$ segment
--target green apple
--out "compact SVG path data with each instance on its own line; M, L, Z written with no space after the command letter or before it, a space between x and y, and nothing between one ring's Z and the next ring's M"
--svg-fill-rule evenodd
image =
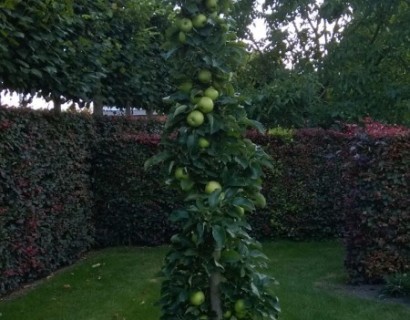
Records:
M208 113L212 111L214 108L214 104L212 99L208 97L201 97L198 102L197 104L200 111L204 113Z
M192 90L193 86L193 85L192 81L188 80L190 81L186 81L182 83L178 86L178 89L186 93L188 93Z
M219 93L214 87L210 86L212 87L208 87L204 92L204 96L211 98L212 100L216 100L219 96Z
M184 32L180 31L178 35L178 38L179 42L184 44L185 42L186 44L186 34Z
M207 315L204 315L200 316L199 320L208 320L208 316Z
M202 291L198 291L192 294L191 293L190 299L190 303L195 306L198 306L204 303L205 299L205 296L203 292Z
M245 209L243 207L239 206L235 206L235 209L238 215L238 216L243 217L245 213Z
M239 299L235 302L234 309L236 314L243 314L245 310L246 306L245 301L243 299Z
M229 310L227 311L223 314L223 316L226 320L227 319L231 318L232 314L233 313Z
M206 25L207 21L207 17L203 14L199 14L195 16L192 21L193 26L198 29L201 28L202 28Z
M203 148L208 148L210 145L209 139L208 141L206 138L201 137L201 138L198 139L198 145L199 147L205 149Z
M186 169L187 168L178 167L175 171L174 175L176 179L181 180L187 180L189 177L188 173Z
M216 190L221 189L222 189L222 187L220 183L216 181L210 181L206 184L205 189L205 193L210 194Z
M265 208L266 206L266 198L259 192L255 194L253 198L255 205L256 206L261 208Z
M190 112L187 117L186 120L189 126L194 127L198 127L203 124L204 120L204 116L203 113L197 110L193 110L195 111Z
M189 32L193 29L193 25L192 21L188 18L182 18L179 22L179 29L183 32Z
M218 2L217 0L206 0L205 5L206 7L209 11L213 12L217 10Z
M202 83L206 83L204 84L211 82L212 78L212 74L209 70L203 69L204 70L200 70L198 74L198 80Z

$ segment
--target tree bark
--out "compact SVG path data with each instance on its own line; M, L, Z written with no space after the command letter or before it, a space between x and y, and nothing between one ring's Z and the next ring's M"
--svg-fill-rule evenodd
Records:
M125 110L125 114L128 118L129 117L132 115L131 112L131 102L129 101L128 100L126 106Z
M93 115L96 116L103 116L103 107L102 96L100 95L96 95L94 98L93 111Z
M148 119L152 119L153 115L153 110L151 108L147 108L146 110L146 114Z
M53 110L55 114L61 114L61 99L58 97L53 97L53 99L52 99L54 107Z
M211 307L215 314L214 320L221 320L223 317L223 313L221 303L221 298L220 293L219 286L221 282L221 276L220 272L215 272L211 274L210 279L210 291Z

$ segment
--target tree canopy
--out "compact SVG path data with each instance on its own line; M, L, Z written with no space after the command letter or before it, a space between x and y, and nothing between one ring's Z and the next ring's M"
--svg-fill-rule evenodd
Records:
M165 5L163 1L119 0L115 1L99 0L60 1L54 0L27 1L9 0L0 5L0 78L1 88L25 94L37 95L49 99L63 101L72 100L83 104L93 102L98 105L106 104L124 107L128 105L162 108L161 99L169 91L167 77L167 69L159 51L161 32L167 22L167 17L172 8Z
M253 98L250 110L255 117L270 125L300 126L313 125L329 125L337 121L356 121L368 115L378 120L394 123L410 124L409 75L410 32L409 3L402 0L385 1L355 0L326 0L322 1L310 0L266 0L263 4L263 11L258 14L264 18L268 29L268 37L263 40L264 50L256 50L259 46L253 46L252 52L249 56L249 64L242 76L242 86L250 92Z
M269 125L300 126L330 125L336 121L357 121L366 116L390 123L410 124L410 78L409 74L410 52L410 10L408 0L263 0L236 0L233 4L230 14L237 22L235 31L239 38L248 42L248 63L240 71L236 80L241 92L251 98L247 100L249 115ZM163 31L173 25L176 1L151 0L5 0L0 5L0 89L31 95L37 95L59 103L71 100L82 105L93 103L99 113L103 104L122 108L137 106L152 111L167 111L168 105L161 100L173 90L168 79L179 72L165 61L163 51ZM256 18L263 18L267 29L267 37L259 41L255 40L250 27Z

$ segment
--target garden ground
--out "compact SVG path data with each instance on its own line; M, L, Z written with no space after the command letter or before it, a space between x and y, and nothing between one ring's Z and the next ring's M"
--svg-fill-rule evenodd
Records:
M64 269L51 276L5 298L0 301L0 320L158 320L159 310L155 303L158 297L161 280L158 276L162 260L168 249L166 247L150 248L120 247L91 252L75 265ZM410 319L410 306L407 301L380 300L374 287L354 287L346 286L346 276L343 266L344 253L341 244L335 241L317 242L299 242L280 241L264 244L264 251L270 258L268 273L276 277L280 284L274 289L281 302L282 313L279 319L290 320L399 320Z

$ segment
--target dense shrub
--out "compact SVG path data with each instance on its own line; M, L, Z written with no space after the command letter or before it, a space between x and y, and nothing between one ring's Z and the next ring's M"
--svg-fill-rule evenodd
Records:
M118 117L93 119L86 116L65 114L58 116L42 112L0 109L0 294L10 291L23 283L47 274L62 266L73 262L95 241L96 246L127 245L154 245L166 243L177 229L167 219L172 210L181 206L182 200L178 191L168 189L155 169L147 172L143 168L144 161L160 150L158 144L163 122L146 119L139 121ZM346 126L344 133L315 129L291 131L278 128L265 135L249 132L249 138L266 149L274 160L274 171L267 171L263 186L268 205L249 216L254 235L261 239L284 237L295 239L307 239L333 237L341 234L346 222L345 239L347 250L346 264L352 282L378 282L388 273L405 272L409 269L410 243L409 193L410 177L410 139L404 128L390 127L385 132L396 137L388 137L380 133L381 125L369 122L364 127Z
M158 152L159 136L135 132L129 134L116 135L100 139L95 147L95 155L93 169L94 182L96 241L99 246L126 245L156 245L166 243L172 235L175 230L168 220L168 216L181 202L176 191L174 192L164 187L164 182L155 170L145 172L143 163L151 156ZM112 130L116 130L116 123L111 123ZM106 122L105 127L110 126Z
M137 132L142 132L148 134L152 134L156 135L161 134L165 119L163 116L143 117L118 117L99 117L94 121L95 129L98 139L110 138L132 134L134 134Z
M336 132L314 129L310 130L298 130L292 138L279 136L253 135L252 139L257 143L265 147L268 152L273 158L275 169L271 172L266 172L267 176L264 182L264 193L267 198L268 207L256 213L250 220L257 234L267 237L287 237L293 239L307 239L335 237L341 234L343 229L343 200L344 188L340 179L343 157L341 151L346 143L348 137Z
M345 238L347 255L345 263L352 283L371 282L381 282L386 275L398 272L404 272L410 269L410 134L378 138L379 136L360 135L350 144L351 159L349 173L346 177L350 182L351 189L346 214L346 233Z
M66 114L58 117L46 113L21 110L7 110L0 108L0 295L17 287L23 283L48 274L60 267L71 263L90 247L93 239L91 183L90 176L91 153L90 142L93 136L92 122L88 118Z

